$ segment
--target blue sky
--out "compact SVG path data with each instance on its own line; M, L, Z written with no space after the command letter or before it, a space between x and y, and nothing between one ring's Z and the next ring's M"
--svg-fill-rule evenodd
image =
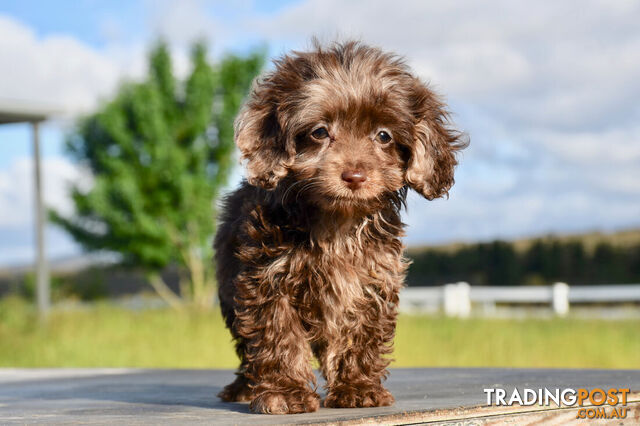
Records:
M310 37L316 34L322 40L355 37L405 56L416 72L447 98L456 124L471 136L471 147L462 155L451 199L429 202L412 195L407 216L409 245L508 238L554 232L607 231L640 226L640 80L640 52L639 3L624 0L598 1L534 2L452 0L448 2L409 0L390 3L381 0L220 1L3 1L0 5L0 99L22 99L62 106L67 113L43 127L46 203L70 212L71 206L65 192L69 182L85 176L62 152L62 142L75 117L90 111L111 95L122 80L139 78L145 71L145 55L149 45L161 35L172 46L177 74L184 75L188 69L187 50L190 41L201 36L210 40L212 59L229 50L241 53L257 46L267 45L272 56L308 46ZM31 216L32 212L29 129L22 125L0 126L0 265L30 261L32 254ZM60 258L79 251L61 231L48 229L51 256Z
M22 1L18 0L5 0L0 7L2 13L15 18L32 27L39 37L55 34L66 34L75 37L96 48L105 47L115 35L110 29L121 33L122 37L145 39L155 36L152 16L156 10L163 14L162 9L167 7L168 1L143 1L113 0L109 1L83 0L72 1L68 0L49 1L43 0ZM249 10L253 14L270 15L295 2L290 0L266 0L250 2L225 2L221 1L207 2L184 2L188 3L196 3L203 13L213 15L222 20L237 21Z
M143 36L139 23L143 20L145 13L144 3L120 0L106 2L90 1L26 1L15 0L3 2L1 9L4 14L11 16L33 28L38 37L43 37L53 34L66 34L77 38L94 47L102 47L106 42L103 23L110 19L116 20L132 35Z

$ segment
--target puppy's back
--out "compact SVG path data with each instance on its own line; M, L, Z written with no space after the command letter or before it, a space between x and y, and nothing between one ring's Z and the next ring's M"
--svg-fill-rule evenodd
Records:
M236 292L234 280L241 271L242 264L235 255L238 248L241 236L241 226L247 219L247 213L256 202L258 188L250 185L243 181L240 187L225 197L222 201L217 232L214 241L214 258L216 266L216 277L218 285L218 295L223 315L229 328L231 328L234 318L233 308Z

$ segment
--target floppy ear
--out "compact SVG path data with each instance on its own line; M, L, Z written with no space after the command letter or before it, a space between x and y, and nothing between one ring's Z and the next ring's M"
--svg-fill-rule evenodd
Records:
M425 197L430 200L447 195L454 182L454 169L457 163L455 152L466 147L468 143L465 135L458 131L449 127L449 117L444 105L432 91L419 81L415 80L413 86L412 101L415 120L413 131L413 141L409 146L409 157L405 174L405 180L410 187Z
M288 140L281 126L275 90L270 88L267 81L256 81L249 99L237 117L234 124L235 142L241 152L241 158L246 159L247 179L250 184L268 189L275 188L280 179L286 176L295 156L295 144Z

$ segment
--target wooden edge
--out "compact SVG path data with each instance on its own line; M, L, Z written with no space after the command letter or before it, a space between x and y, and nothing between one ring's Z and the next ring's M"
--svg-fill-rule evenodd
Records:
M508 423L513 424L562 424L583 423L587 421L597 423L615 421L619 424L640 424L640 392L628 393L626 405L609 406L605 405L596 407L595 408L604 408L608 414L614 409L625 408L629 409L625 419L577 419L578 414L581 409L594 408L589 402L581 406L559 406L555 405L545 406L522 406L518 405L508 406L486 406L482 405L473 407L422 411L411 411L404 413L367 417L358 419L330 420L326 422L308 423L312 425L355 425L378 424L390 425L431 424L435 425L473 421L478 424L495 425Z

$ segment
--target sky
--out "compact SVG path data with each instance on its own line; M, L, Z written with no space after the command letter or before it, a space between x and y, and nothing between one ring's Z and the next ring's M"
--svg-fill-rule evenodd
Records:
M618 230L640 226L640 36L640 2L622 0L541 1L535 2L452 0L448 2L415 0L390 2L374 0L225 1L90 1L3 0L0 4L0 99L28 100L58 107L63 113L42 127L45 202L63 211L73 212L68 196L69 183L86 177L64 154L63 143L76 118L92 111L111 95L123 81L139 79L145 73L147 49L161 36L170 43L178 76L188 73L187 48L193 40L205 37L211 45L210 57L214 61L226 52L243 53L266 46L272 59L290 50L307 48L313 35L326 42L354 38L404 56L413 70L448 102L456 126L468 134L472 144L462 153L450 198L430 202L411 194L405 220L408 225L406 241L409 245L516 238L543 234ZM28 263L33 259L33 202L30 128L24 125L0 126L0 265ZM50 257L61 258L78 254L80 249L63 232L50 226L46 231ZM236 185L243 170L233 172Z

